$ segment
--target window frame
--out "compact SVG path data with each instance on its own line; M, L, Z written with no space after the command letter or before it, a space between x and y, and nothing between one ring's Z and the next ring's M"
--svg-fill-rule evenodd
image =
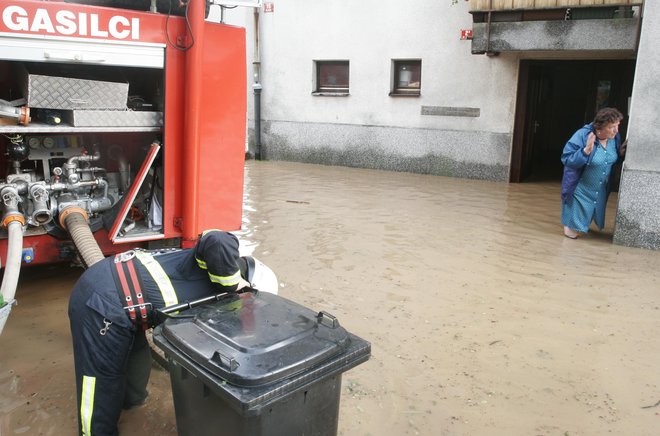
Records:
M350 88L350 61L339 59L327 60L314 60L314 85L312 95L329 96L348 96ZM335 86L324 84L322 84L322 73L321 69L325 66L346 67L346 86L340 86L342 85Z
M422 71L422 59L391 59L391 77L390 96L401 96L418 97L421 95ZM401 67L407 65L408 65L418 69L418 86L400 86L400 75ZM411 79L416 74L413 70Z

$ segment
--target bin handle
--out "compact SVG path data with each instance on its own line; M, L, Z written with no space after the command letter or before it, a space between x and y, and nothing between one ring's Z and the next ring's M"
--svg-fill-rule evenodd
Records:
M178 312L182 310L190 309L204 304L220 300L221 298L231 294L230 292L225 292L216 294L206 297L200 298L200 299L177 304L164 307L165 308L158 309L158 311L166 315L172 314Z
M197 300L189 301L164 307L156 310L158 321L161 322L168 318L189 318L194 315L178 315L179 312L213 302L218 301L230 295L234 295L249 292L257 292L256 290L250 287L246 287L236 292L225 292L201 298Z
M224 355L219 351L215 351L211 359L212 361L217 363L223 368L230 372L234 372L240 365L233 357L228 357Z
M340 326L337 318L329 313L325 311L320 311L317 315L317 323L321 324L333 329L337 328Z

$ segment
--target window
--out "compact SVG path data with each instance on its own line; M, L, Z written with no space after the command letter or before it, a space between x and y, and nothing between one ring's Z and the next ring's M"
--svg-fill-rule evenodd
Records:
M393 78L391 95L398 95L419 96L421 87L421 60L392 60L393 73L392 76Z
M316 80L314 94L327 95L327 94L344 95L348 95L349 89L349 61L315 61L316 69Z

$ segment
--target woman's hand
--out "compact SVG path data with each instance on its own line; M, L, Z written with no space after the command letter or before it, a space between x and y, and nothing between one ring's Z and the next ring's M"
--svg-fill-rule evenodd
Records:
M592 132L591 131L588 135L587 139L587 143L584 149L583 148L585 155L590 155L593 149L595 143L596 137L596 135Z

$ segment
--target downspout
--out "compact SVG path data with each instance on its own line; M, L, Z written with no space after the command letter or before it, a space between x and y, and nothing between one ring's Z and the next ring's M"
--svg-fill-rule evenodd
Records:
M490 55L490 48L491 30L492 8L492 0L489 0L488 12L487 23L486 47L485 51L486 55Z
M641 34L641 30L643 15L644 6L644 2L642 2L642 3L639 7L639 14L637 24L636 34L635 41L635 56L637 56L639 48L640 38Z
M209 86L200 81L203 61L203 47L205 24L205 0L189 0L186 13L190 25L185 56L185 85L184 90L185 96L184 143L186 147L183 165L183 177L186 182L186 194L183 199L182 244L185 247L194 242L198 232L197 226L198 222L200 184L199 180L201 129L201 99L203 86Z
M260 69L261 65L260 58L259 33L260 25L259 26L260 8L254 8L254 47L253 64L254 82L253 86L254 96L254 130L255 152L255 159L261 160L262 156L261 151L261 95L262 87L260 79Z

